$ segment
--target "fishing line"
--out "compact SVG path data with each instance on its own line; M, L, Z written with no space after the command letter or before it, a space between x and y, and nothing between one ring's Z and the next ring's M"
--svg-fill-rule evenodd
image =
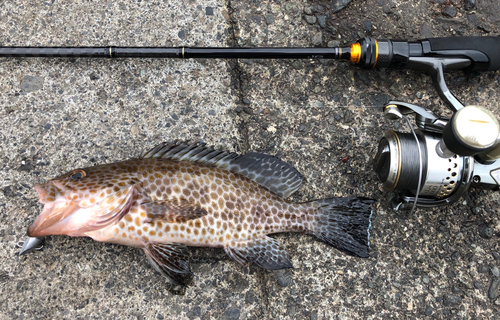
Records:
M418 182L416 191L415 198L412 208L409 215L411 216L415 210L420 191L421 186L422 174L423 168L421 151L420 144L419 140L411 124L409 119L405 116L402 117L406 120L406 121L415 139L415 141L417 145L419 164L418 169L419 167L418 174ZM413 166L408 166L411 168L408 168L410 171ZM412 175L410 175L410 177L415 177Z
M398 145L397 149L398 157L397 163L398 177L393 188L397 190L413 190L418 189L419 182L419 178L427 169L427 164L422 160L426 158L426 149L423 150L419 147L426 142L420 139L423 137L419 137L414 133L409 133L393 132ZM420 159L420 163L417 163L417 159ZM421 166L423 170L419 170Z
M16 247L21 248L24 246L25 241L19 241L16 243ZM43 244L40 245L33 249L39 251L43 249L44 245L43 247Z

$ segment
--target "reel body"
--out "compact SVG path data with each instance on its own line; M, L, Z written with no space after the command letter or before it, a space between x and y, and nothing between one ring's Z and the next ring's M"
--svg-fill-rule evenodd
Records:
M385 114L388 119L393 120L402 118L407 114L414 114L417 127L415 134L392 131L388 131L384 137L380 140L377 153L374 160L374 169L386 190L397 192L397 196L391 201L394 210L410 210L414 204L419 207L434 207L446 205L456 202L470 186L497 190L500 185L500 160L491 158L497 155L500 148L498 137L500 131L500 127L493 115L486 112L487 117L483 117L485 109L477 107L464 107L451 119L440 118L428 110L406 103L391 101L385 108ZM484 130L479 130L468 125L469 122L478 122ZM458 150L459 154L449 150ZM450 129L458 132L449 133ZM483 148L477 142L481 141ZM468 149L467 144L473 144ZM462 135L465 139L459 140ZM460 138L455 139L455 135Z

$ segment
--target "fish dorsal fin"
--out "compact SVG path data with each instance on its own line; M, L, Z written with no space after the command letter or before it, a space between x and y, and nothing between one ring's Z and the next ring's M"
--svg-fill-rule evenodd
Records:
M269 190L281 196L286 198L295 192L300 186L303 180L302 176L295 168L283 161L273 156L261 153L250 152L232 160L228 167L230 171L237 173L255 181Z
M141 208L146 212L147 216L146 222L149 223L160 220L169 223L180 223L205 216L208 213L204 209L191 203L191 202L184 200L166 200L164 201L156 201L141 204Z
M189 252L186 245L177 243L148 243L143 249L148 259L155 269L164 276L171 280L175 284L185 286L191 282L192 278L189 262Z
M203 143L188 143L173 141L175 142L165 142L142 154L140 158L158 158L181 161L196 162L219 167L226 168L231 161L239 156L238 154L217 150L212 147L208 147Z
M252 180L276 194L286 198L295 192L300 186L303 180L302 175L294 168L285 162L273 156L261 153L252 152L244 155L217 150L202 143L199 144L195 143L172 142L170 143L163 143L142 154L140 158L158 158L181 161L197 162L229 170Z

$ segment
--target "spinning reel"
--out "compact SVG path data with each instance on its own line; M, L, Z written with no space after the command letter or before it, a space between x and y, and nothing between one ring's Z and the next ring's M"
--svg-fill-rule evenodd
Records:
M408 133L388 131L380 141L374 161L374 169L386 190L397 191L396 197L392 199L393 210L413 210L415 206L427 208L447 205L456 202L470 186L496 190L500 187L500 127L496 118L489 110L476 106L465 106L450 93L444 81L443 72L453 69L464 69L464 65L474 68L474 61L462 52L453 57L435 59L419 57L408 57L408 65L414 69L424 69L429 73L440 96L454 113L451 119L441 117L423 107L403 102L391 101L386 104L383 111L387 120L391 121L405 119L412 132ZM416 129L415 131L406 115L414 114Z

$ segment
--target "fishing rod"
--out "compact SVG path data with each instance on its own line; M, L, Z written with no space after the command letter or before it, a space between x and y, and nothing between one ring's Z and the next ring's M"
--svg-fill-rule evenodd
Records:
M444 73L453 70L476 71L500 71L500 37L456 37L430 38L411 42L404 40L379 40L372 38L363 38L347 47L325 48L254 48L142 47L0 47L0 57L69 57L110 58L172 58L187 59L191 58L258 59L323 59L346 60L362 68L388 68L421 70L430 76L439 95L454 114L450 119L442 117L425 108L400 101L389 101L382 110L389 121L406 120L412 132L408 133L389 131L380 141L374 163L374 169L386 190L398 191L398 196L393 199L393 209L413 209L417 207L434 207L455 203L470 186L499 190L500 183L500 127L494 115L486 109L476 106L465 107L449 90L445 82ZM410 114L415 114L416 131L406 116Z
M470 67L475 70L498 70L500 66L500 59L491 59L497 56L500 49L500 39L496 37L447 37L443 38L433 38L410 42L402 40L377 40L373 38L365 38L346 47L322 48L313 47L307 48L281 47L272 48L212 47L120 47L113 46L101 47L0 47L0 57L81 57L104 58L174 58L187 59L191 58L258 59L327 59L346 60L365 68L419 68L419 66L411 64L412 57L423 57L446 58L461 56L468 58L471 63Z
M0 57L67 57L74 58L78 57L99 58L172 58L185 59L196 58L251 59L323 59L346 60L362 68L388 68L421 70L430 74L434 81L439 94L448 106L453 110L460 108L460 104L447 88L442 75L443 71L467 69L473 71L492 71L500 69L500 37L446 37L444 38L432 38L411 42L403 40L377 40L373 38L365 38L346 47L322 48L295 48L291 47L271 48L249 48L231 47L227 48L177 47L45 47L0 47Z

